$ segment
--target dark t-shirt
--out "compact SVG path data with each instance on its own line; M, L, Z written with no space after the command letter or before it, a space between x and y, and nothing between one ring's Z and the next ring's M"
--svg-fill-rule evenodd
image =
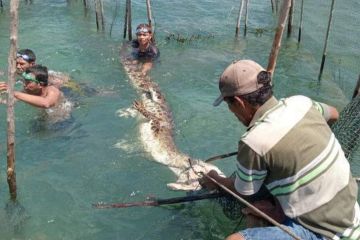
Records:
M140 51L139 48L139 44L137 40L132 41L132 45L133 49L131 54L133 58L141 61L142 60L154 60L158 58L160 54L159 50L158 49L154 44L150 44L148 48L144 51Z

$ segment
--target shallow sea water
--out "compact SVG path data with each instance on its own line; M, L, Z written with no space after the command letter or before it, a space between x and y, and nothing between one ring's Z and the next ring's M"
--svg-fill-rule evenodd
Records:
M238 222L227 219L217 204L211 201L202 201L190 204L155 208L137 208L101 210L92 208L91 203L102 202L142 201L150 194L165 198L185 195L166 188L166 183L174 181L175 177L168 168L153 161L150 155L144 152L138 133L139 119L122 115L138 97L120 63L118 55L123 39L124 1L104 0L105 32L97 32L93 7L85 14L82 1L49 0L45 1L34 0L30 5L21 0L18 44L20 48L30 48L34 50L40 63L54 70L70 74L72 79L88 89L87 93L74 93L75 108L69 121L55 128L37 122L38 110L19 102L16 106L16 167L19 203L23 208L18 207L9 215L6 207L9 197L6 179L6 106L0 106L0 225L0 239L48 240L67 239L122 239L223 239L237 227ZM218 93L217 80L224 68L234 59L252 58L266 67L278 18L271 11L270 1L253 0L250 4L247 36L234 37L239 2L226 0L172 1L159 0L152 3L152 9L155 20L156 38L161 54L160 61L152 71L152 79L159 84L172 110L175 126L175 140L179 149L194 158L205 159L215 155L234 151L244 129L228 111L225 105L215 108L211 106ZM318 1L305 4L302 42L297 44L297 32L299 24L299 2L296 7L294 19L294 31L290 37L284 37L275 72L275 94L279 97L302 94L335 106L341 109L348 103L360 71L359 48L360 2L355 0L337 2L335 6L334 19L329 39L327 57L322 80L317 82L331 1ZM6 72L9 43L9 3L5 1L4 11L0 13L0 69ZM133 26L147 21L145 1L133 0ZM215 162L225 173L231 173L234 166L234 157ZM360 176L359 155L358 151L351 163L354 175ZM186 39L195 38L191 41L179 42L173 38L178 35ZM111 37L108 31L113 21L113 27Z

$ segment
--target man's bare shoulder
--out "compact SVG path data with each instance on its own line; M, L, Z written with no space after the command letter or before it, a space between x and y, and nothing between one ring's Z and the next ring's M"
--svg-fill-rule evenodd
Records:
M50 70L48 72L48 79L49 85L55 86L55 87L59 88L66 84L70 81L70 76L61 72L57 72Z

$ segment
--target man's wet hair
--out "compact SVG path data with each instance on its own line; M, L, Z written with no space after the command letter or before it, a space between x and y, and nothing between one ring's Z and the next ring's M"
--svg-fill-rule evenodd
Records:
M21 57L22 58L26 61L30 63L33 62L35 62L36 58L36 56L34 52L30 49L22 49L17 52L17 57Z
M35 76L36 80L38 80L42 86L47 86L48 84L48 71L47 67L40 65L35 65L28 68L27 68L25 72L28 74L29 73L33 73Z

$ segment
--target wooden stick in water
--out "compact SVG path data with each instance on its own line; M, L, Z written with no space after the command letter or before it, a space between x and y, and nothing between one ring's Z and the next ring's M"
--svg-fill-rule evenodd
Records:
M243 9L243 5L244 1L247 1L245 0L239 0L241 1L240 5L238 18L237 21L236 31L235 36L238 37L238 35L240 27L241 18Z
M276 2L275 4L274 0L270 0L271 2L272 13L276 12L275 11L275 6Z
M151 5L150 0L146 0L147 8L148 23L151 28L152 34L152 41L155 42L155 26L153 24L153 20L152 16Z
M328 35L329 37L330 27L331 25L333 12L335 0L332 0L331 8L330 10L330 14L328 22L327 30L326 34L324 47L323 51L322 60L320 68L318 79L320 82L321 78L322 75L325 62L327 51Z
M93 204L93 207L101 209L116 208L126 208L130 207L147 206L157 206L173 204L188 202L196 201L205 199L209 199L218 198L224 196L224 193L214 192L216 193L208 193L195 195L191 195L183 197L178 197L163 199L156 199L143 201L139 202L119 203L108 203L110 204L103 203L99 203Z
M123 38L126 39L127 30L128 20L128 0L126 0L125 7L124 27Z
M274 39L268 63L267 70L268 71L273 75L275 69L277 57L281 46L281 42L286 20L288 16L291 0L284 0L283 3L281 10L280 17L279 15L278 25Z
M131 10L132 12L131 7L131 0L127 0L128 8L128 22L127 20L128 26L128 38L130 42L132 39L132 19Z
M244 0L246 1L245 10L246 10L245 13L245 21L244 32L244 36L246 36L247 30L248 16L249 8L248 10L249 6L249 1L251 0Z
M288 21L288 29L287 33L288 37L290 36L292 32L293 18L294 11L295 5L295 0L291 0L291 4L289 12Z
M18 27L18 14L19 0L11 0L10 7L10 16L11 20L10 27L10 47L8 61L8 74L9 78L8 82L7 119L8 132L7 133L7 179L11 200L15 201L17 196L16 178L15 167L15 131L14 108L15 99L14 96L14 90L16 70L16 53L17 49Z
M300 22L298 34L298 43L300 43L301 39L302 28L303 22L303 14L304 4L304 0L301 0L301 7L300 18Z
M205 161L205 162L209 162L225 158L239 154L238 153L238 151L234 152L233 152L220 155L212 157L206 160Z

